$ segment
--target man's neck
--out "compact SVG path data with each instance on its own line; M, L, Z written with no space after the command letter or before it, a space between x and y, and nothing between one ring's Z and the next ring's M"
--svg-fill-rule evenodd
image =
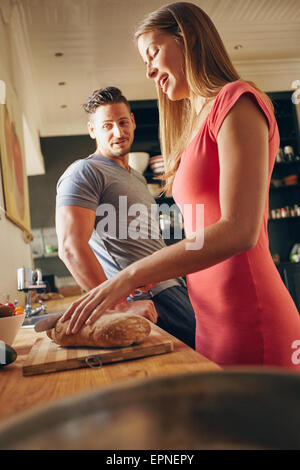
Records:
M117 157L112 156L108 156L104 154L99 150L97 148L96 152L94 152L95 154L106 158L113 161L128 171L130 171L130 168L128 162L129 157L129 153L123 156Z

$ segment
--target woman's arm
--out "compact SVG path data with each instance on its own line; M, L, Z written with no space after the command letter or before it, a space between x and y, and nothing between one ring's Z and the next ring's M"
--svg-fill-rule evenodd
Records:
M204 240L202 248L198 249L191 249L191 240L183 240L134 263L108 281L97 287L81 299L73 304L67 312L69 318L72 314L72 326L77 332L88 318L89 324L96 320L105 310L132 291L136 287L151 283L155 283L168 279L205 269L223 261L243 251L249 250L257 243L263 216L268 188L268 128L266 120L263 114L249 97L242 96L231 110L224 120L217 137L220 169L220 198L221 218L215 223L203 230ZM198 236L194 240L202 239Z

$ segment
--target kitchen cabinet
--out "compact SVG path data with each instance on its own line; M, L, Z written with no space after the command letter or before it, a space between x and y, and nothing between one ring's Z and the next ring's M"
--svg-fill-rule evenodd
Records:
M32 242L32 250L33 258L43 258L54 257L58 256L58 242L55 227L43 227L45 228L33 229L32 234L34 238Z
M278 261L285 263L289 261L289 254L294 244L300 242L300 181L299 126L297 115L296 108L292 100L292 92L286 91L287 92L268 93L274 105L274 109L280 135L280 150L277 156L271 180L269 204L270 212L270 217L268 226L270 243L270 250L273 255L279 255ZM283 154L287 146L293 149L293 154ZM292 178L292 182L287 180Z
M278 267L279 272L283 281L288 289L300 314L300 263L295 264L291 263L281 263Z
M283 262L288 262L293 245L300 242L300 184L284 185L284 178L290 175L296 174L299 179L300 171L300 159L291 163L276 163L273 171L270 189L269 206L270 212L268 226L270 245L270 250L273 255L277 255L278 261ZM272 181L281 182L282 185L275 187Z
M299 155L299 126L297 114L296 107L292 99L293 91L283 91L281 92L271 92L267 93L273 102L275 115L277 122L280 134L280 146L283 150L285 146L292 146L294 149L295 155Z
M289 257L291 250L296 243L300 243L300 155L299 124L295 105L292 100L292 92L286 91L287 92L268 93L274 105L274 109L280 135L280 150L278 154L272 175L269 201L270 215L268 226L270 249L282 278L300 313L300 265L291 263ZM293 148L293 153L283 153L287 146Z

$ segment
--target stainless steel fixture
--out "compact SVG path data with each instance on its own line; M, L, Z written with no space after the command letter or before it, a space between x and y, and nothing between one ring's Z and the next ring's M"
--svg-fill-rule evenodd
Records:
M17 270L18 287L18 291L23 291L27 293L26 304L24 311L26 317L29 317L40 314L41 312L46 313L46 307L41 300L39 302L41 306L34 309L33 310L31 305L32 301L32 292L36 291L39 293L43 292L46 288L46 284L43 282L41 270L37 269L26 268L22 267Z

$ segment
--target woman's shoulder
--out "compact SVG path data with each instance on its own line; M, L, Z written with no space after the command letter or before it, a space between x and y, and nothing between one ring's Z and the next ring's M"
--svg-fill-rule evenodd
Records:
M216 101L221 101L220 100L224 101L224 99L231 100L229 99L233 98L238 95L248 92L252 93L258 96L262 97L262 93L255 86L255 85L250 82L249 82L242 80L236 80L238 81L230 82L228 83L223 86L219 92L216 97Z
M210 128L214 135L216 136L223 121L229 112L242 96L247 96L256 104L266 117L269 124L269 127L273 129L275 124L275 120L273 115L272 108L266 97L255 85L243 80L240 80L228 83L221 88L215 99L209 122Z
M229 110L243 94L250 94L254 95L256 99L261 99L262 94L249 83L245 81L239 80L238 81L230 82L226 84L220 89L215 98L213 103L211 115L211 119L215 120L224 113L226 114Z
M219 109L219 112L222 112L222 110L226 110L234 105L241 96L247 96L258 105L262 109L264 113L268 114L268 118L272 118L273 112L273 107L271 101L264 92L259 89L254 83L242 80L231 82L223 86L217 95L215 101L215 110Z

